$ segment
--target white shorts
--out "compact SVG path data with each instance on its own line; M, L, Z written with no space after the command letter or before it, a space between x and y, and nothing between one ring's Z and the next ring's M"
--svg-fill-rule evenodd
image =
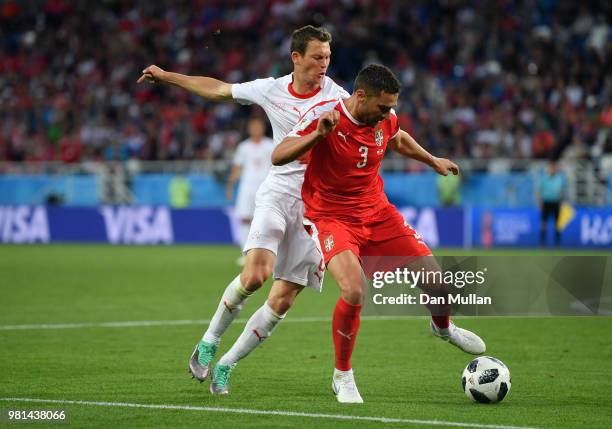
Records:
M236 199L235 212L237 216L241 219L252 219L254 215L255 205L255 196L257 191L257 187L253 187L247 188L239 187Z
M263 184L257 193L255 204L255 210L248 237L243 250L245 254L250 250L258 248L270 250L276 255L276 259L273 271L273 278L285 280L304 286L310 287L320 292L322 287L324 271L323 256L310 236L306 231L303 224L303 204L301 200L286 194L271 190Z

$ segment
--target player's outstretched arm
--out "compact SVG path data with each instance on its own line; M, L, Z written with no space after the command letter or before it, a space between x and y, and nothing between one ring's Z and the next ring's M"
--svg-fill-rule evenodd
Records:
M437 158L431 154L416 142L407 132L400 130L398 135L389 142L391 149L404 156L424 163L428 165L432 168L439 174L446 176L450 172L454 175L459 175L459 167L453 162L445 158Z
M308 152L313 146L324 138L324 136L320 135L316 130L308 134L300 137L285 137L281 143L276 146L272 154L272 165L279 166L287 164L299 158Z
M284 138L282 142L276 146L272 154L272 164L276 166L284 165L297 159L305 154L316 144L327 136L335 127L339 120L339 112L335 110L324 112L316 121L310 124L305 130L316 127L314 130L307 134L298 137L290 135Z
M231 171L227 184L226 189L226 200L231 201L233 197L234 184L238 181L242 172L242 166L234 164Z
M143 83L145 80L152 83L163 83L175 85L192 93L214 102L228 101L232 100L232 84L208 77L194 76L190 76L166 71L155 65L150 65L142 71L142 74L136 83Z

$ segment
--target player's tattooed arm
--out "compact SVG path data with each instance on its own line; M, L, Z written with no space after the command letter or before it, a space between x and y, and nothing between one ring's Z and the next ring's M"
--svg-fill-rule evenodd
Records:
M285 137L281 143L276 146L272 154L272 164L277 166L284 165L297 159L305 154L316 144L327 136L335 127L339 120L339 112L335 110L331 111L325 112L318 118L315 129L313 123L308 128L314 128L311 132L299 137L289 136Z
M388 143L391 149L404 156L424 163L428 165L432 168L439 174L446 176L449 172L455 175L459 175L459 167L453 162L445 158L440 158L436 157L431 154L416 142L416 140L406 132L401 129L398 134Z
M145 80L151 83L161 83L172 84L204 98L210 101L218 102L223 101L232 101L232 84L208 77L196 76L190 76L166 71L155 65L150 65L142 71L142 74L136 83L143 83Z

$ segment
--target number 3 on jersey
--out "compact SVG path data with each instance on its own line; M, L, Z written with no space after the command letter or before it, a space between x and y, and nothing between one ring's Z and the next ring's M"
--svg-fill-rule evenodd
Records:
M368 147L366 146L360 146L359 151L363 160L358 162L357 164L357 168L361 168L365 167L367 163Z

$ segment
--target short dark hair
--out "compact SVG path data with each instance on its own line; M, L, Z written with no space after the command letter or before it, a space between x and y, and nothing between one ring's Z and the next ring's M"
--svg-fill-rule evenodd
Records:
M381 91L386 93L393 94L399 93L401 85L397 78L389 68L385 66L377 64L370 64L361 70L355 79L354 90L363 89L368 96L373 95L378 95Z
M314 40L331 43L332 37L328 30L322 27L315 27L311 25L307 25L296 30L292 33L291 39L290 52L297 52L302 56L305 54L307 47L309 41Z

